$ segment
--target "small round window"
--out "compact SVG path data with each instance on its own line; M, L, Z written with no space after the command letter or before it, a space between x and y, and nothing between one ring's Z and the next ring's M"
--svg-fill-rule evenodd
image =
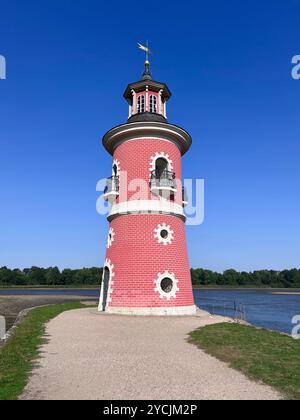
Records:
M168 237L169 233L166 229L162 229L164 230L161 230L160 234L163 239L166 239Z
M161 224L158 224L156 228L154 230L154 237L157 238L157 241L159 244L168 245L172 243L174 239L174 232L171 228L169 224L168 226L165 222Z
M162 290L166 293L172 292L171 291L173 287L173 283L172 279L168 278L163 278L160 285Z

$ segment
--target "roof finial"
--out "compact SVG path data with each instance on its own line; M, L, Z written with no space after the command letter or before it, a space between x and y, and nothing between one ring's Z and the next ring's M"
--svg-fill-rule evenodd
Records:
M142 50L145 51L146 55L145 63L145 67L144 71L142 75L142 80L151 79L152 79L152 76L150 70L149 53L151 53L151 52L148 46L148 40L146 46L142 45L143 44L138 43L138 47Z

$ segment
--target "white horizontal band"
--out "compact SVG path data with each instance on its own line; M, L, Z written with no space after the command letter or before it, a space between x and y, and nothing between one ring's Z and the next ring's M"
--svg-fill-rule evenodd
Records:
M119 214L142 213L158 213L171 214L185 218L182 206L176 203L165 200L131 200L123 202L117 204L113 204L109 216L109 218L115 215Z
M114 314L127 315L153 316L163 316L167 315L171 316L194 315L196 315L196 305L186 306L164 307L118 307L108 306L105 310L106 313Z
M132 139L144 138L148 137L168 140L177 145L180 150L182 155L188 150L192 142L190 135L183 129L177 126L163 122L137 122L133 123L126 123L113 128L105 134L102 141L105 148L112 154L119 145L125 141Z

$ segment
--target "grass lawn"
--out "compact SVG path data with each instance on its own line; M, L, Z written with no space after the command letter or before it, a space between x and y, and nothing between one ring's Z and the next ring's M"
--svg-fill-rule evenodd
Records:
M190 333L190 342L195 344L209 354L225 362L229 363L231 367L241 371L252 379L261 381L274 387L290 399L300 399L300 341L278 333L265 330L259 330L253 327L223 323L221 324L213 325L198 329Z
M48 321L67 310L83 308L88 307L78 302L71 302L69 303L51 305L31 310L17 328L14 335L4 347L0 351L0 400L12 400L17 399L22 392L27 382L30 373L34 365L39 354L39 346L45 342L46 338L44 337L45 325Z

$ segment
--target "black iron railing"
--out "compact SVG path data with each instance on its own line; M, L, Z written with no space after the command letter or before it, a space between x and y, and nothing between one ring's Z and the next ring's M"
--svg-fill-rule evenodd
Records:
M174 172L166 171L167 170L161 171L156 170L151 173L150 186L152 188L165 188L176 189L175 173Z
M109 177L106 182L106 186L104 190L104 194L114 193L118 193L119 191L119 177L117 176L111 176L113 177Z

